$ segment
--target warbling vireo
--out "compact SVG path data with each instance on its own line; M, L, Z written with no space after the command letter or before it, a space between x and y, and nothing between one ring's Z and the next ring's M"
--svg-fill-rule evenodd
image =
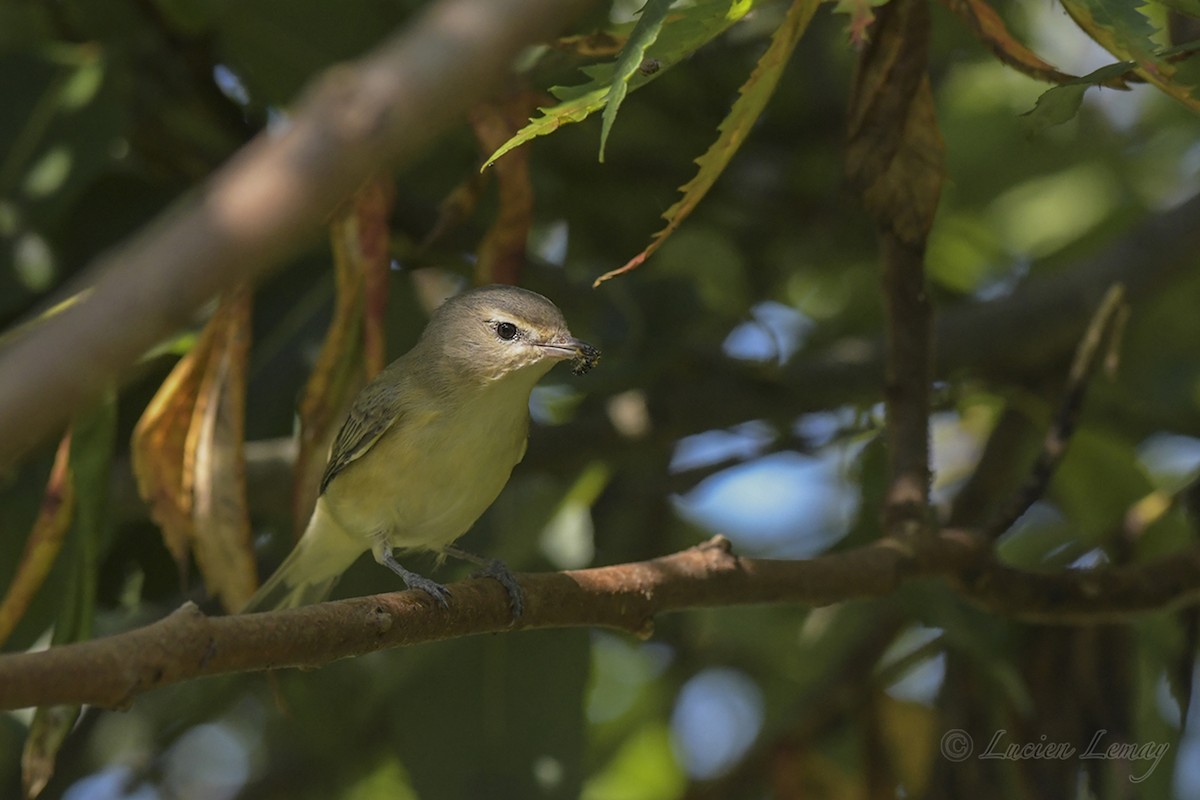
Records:
M501 561L484 562L451 546L495 500L526 451L530 394L537 381L557 362L574 358L578 375L598 361L599 350L571 336L559 308L537 293L510 286L488 286L453 297L436 310L416 345L372 380L358 395L336 439L320 484L320 494L306 530L290 555L248 603L242 612L299 606L324 600L341 574L365 551L398 575L409 588L424 590L445 607L449 591L442 585L405 569L394 559L393 550L429 550L459 556L485 565L484 573L501 581L509 593L515 615L521 614L522 596L516 580Z

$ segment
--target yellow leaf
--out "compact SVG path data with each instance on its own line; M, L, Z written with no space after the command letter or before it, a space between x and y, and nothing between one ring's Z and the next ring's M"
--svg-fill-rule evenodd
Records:
M243 285L224 298L208 327L213 331L204 374L197 393L186 449L192 456L192 513L193 547L198 565L210 594L219 597L227 611L238 611L253 594L257 583L246 498L244 449L245 375L250 336L251 291Z
M0 645L6 640L25 613L34 596L43 583L61 549L65 535L70 526L74 501L74 490L69 468L70 436L69 431L60 443L48 480L38 516L28 538L17 570L0 606Z
M141 496L150 506L152 517L162 530L166 546L183 572L193 551L209 592L220 597L226 608L234 610L253 594L256 582L245 497L243 442L246 356L249 348L251 292L242 286L223 298L192 349L176 364L135 427L131 448L133 468Z
M58 751L77 720L82 709L78 706L55 706L51 707L39 707L35 712L22 753L22 775L24 796L29 799L36 798L43 790L53 775Z
M140 496L149 506L152 518L161 529L166 546L181 571L186 569L192 541L192 461L187 451L187 442L197 395L213 333L207 327L191 350L178 362L161 386L135 426L131 443L132 465Z

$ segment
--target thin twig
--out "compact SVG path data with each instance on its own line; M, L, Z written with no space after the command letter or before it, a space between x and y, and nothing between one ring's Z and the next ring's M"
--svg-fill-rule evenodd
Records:
M1040 452L1025 483L983 529L985 536L995 539L1006 533L1027 510L1043 496L1058 466L1065 455L1072 435L1076 428L1090 380L1100 359L1101 348L1109 332L1123 319L1121 311L1124 307L1124 288L1118 284L1110 288L1087 328L1078 346L1068 376L1064 396L1057 412L1047 432ZM1111 354L1115 348L1110 348L1108 362L1112 363Z

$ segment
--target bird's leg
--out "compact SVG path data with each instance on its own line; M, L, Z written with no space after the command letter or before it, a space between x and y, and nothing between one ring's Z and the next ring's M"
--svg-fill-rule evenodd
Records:
M454 546L448 546L443 549L442 553L464 560L482 568L474 575L481 577L487 577L497 580L505 589L509 597L514 620L520 617L523 612L524 598L523 591L515 575L505 563L498 559L488 560Z
M408 588L423 591L430 595L443 607L448 607L448 599L450 592L445 586L406 569L395 559L391 548L382 542L373 549L373 553L377 562L388 568L400 577Z

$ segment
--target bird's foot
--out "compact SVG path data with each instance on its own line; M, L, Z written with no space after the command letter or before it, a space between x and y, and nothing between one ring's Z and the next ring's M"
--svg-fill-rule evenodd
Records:
M451 594L447 587L430 579L408 570L398 563L389 549L383 553L380 562L400 577L404 582L407 588L426 592L440 605L444 608L448 608L448 600Z
M498 581L505 589L509 597L513 620L517 619L523 614L524 600L524 593L515 575L505 563L498 559L487 560L454 546L444 548L444 553L477 565L482 568L471 577L487 577Z
M518 619L523 613L524 593L515 575L505 563L497 558L487 562L482 569L475 573L474 577L488 577L500 582L508 594L514 620Z

